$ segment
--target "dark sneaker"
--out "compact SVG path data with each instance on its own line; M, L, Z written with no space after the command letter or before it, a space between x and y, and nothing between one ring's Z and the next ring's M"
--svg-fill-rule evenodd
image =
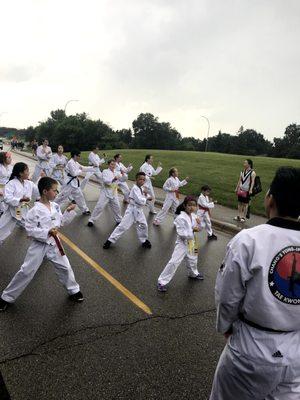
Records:
M76 302L82 302L84 300L83 293L82 295L81 291L78 292L74 294L70 295L69 294L69 299Z
M208 240L217 240L217 236L215 234L211 234L213 235L208 236Z
M237 216L233 218L235 221L240 221L240 217L238 216Z
M152 246L149 240L146 240L146 241L142 243L142 247L145 248L149 248L149 250Z
M90 210L87 210L82 213L84 215L91 215L91 214Z
M91 221L89 221L87 225L89 227L93 227L94 225L95 224Z
M5 311L10 304L10 303L7 302L1 298L0 299L0 312L3 311Z
M111 245L112 242L108 240L106 240L106 241L103 245L103 249L109 249Z
M159 283L157 285L157 290L160 292L167 292L167 288L166 285L163 285Z
M73 200L72 199L71 204L76 204L76 202L77 201Z
M189 279L196 280L204 280L204 278L203 274L199 273L197 274L199 275L193 276L189 276Z

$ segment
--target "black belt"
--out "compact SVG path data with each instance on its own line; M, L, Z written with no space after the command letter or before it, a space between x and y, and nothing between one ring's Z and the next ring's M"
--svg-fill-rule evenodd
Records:
M260 325L255 323L255 322L247 320L244 316L243 314L239 314L239 319L243 322L250 326L255 328L259 330L276 333L287 333L294 332L292 331L274 330L274 329L266 327Z
M71 177L71 178L67 183L67 185L71 183L74 179L77 179L77 183L78 187L80 187L80 183L78 178L76 177L78 176L72 176L72 175L68 173L67 176Z

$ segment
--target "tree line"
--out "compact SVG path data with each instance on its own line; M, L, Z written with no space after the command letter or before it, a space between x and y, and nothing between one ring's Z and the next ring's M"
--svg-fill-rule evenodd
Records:
M294 158L300 159L300 125L293 123L286 127L283 138L274 138L273 142L268 140L260 133L253 129L240 129L238 134L233 134L221 132L207 139L200 140L193 137L184 137L168 122L161 122L152 113L141 113L132 123L132 128L127 129L115 130L99 119L95 120L90 119L86 113L67 116L63 110L58 109L50 112L50 117L45 121L40 123L35 127L31 126L23 130L0 128L0 136L15 135L21 135L26 142L32 142L35 138L39 143L44 138L48 138L53 149L62 143L66 151L76 147L82 150L89 150L96 144L102 149L110 149L135 148L198 151L207 151L255 156L259 155L275 157Z

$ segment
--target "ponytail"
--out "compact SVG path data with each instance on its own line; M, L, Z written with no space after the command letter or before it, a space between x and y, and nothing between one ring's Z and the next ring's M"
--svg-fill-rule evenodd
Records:
M20 174L26 170L27 168L28 170L28 165L22 162L19 162L15 164L12 171L9 181L13 180L15 178L20 178Z

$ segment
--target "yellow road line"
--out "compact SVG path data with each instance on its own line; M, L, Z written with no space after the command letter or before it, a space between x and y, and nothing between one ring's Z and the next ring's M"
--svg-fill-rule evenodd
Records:
M114 278L96 262L92 259L68 238L61 233L59 235L62 240L75 252L82 258L114 286L118 290L125 296L133 303L147 314L152 315L151 309L125 287L118 281Z

